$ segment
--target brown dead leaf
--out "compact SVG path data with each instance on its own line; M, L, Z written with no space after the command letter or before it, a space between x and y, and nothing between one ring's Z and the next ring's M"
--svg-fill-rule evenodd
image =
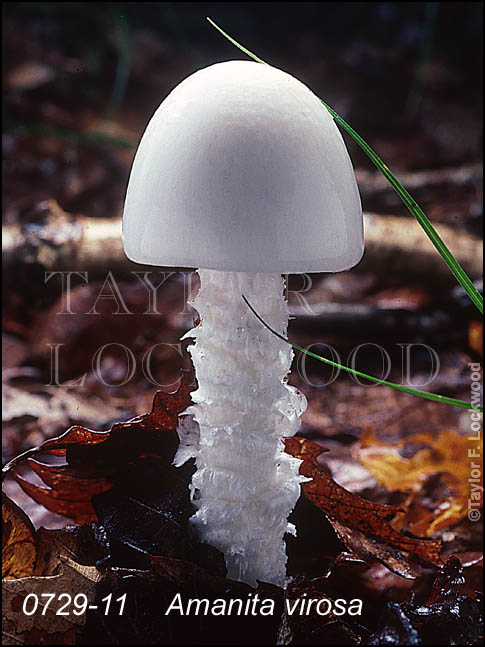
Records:
M420 573L411 563L409 551L396 550L394 546L388 545L380 539L339 522L337 519L331 518L330 521L338 537L350 552L350 556L361 560L368 564L377 559L388 568L391 572L399 575L407 579L414 579L418 577Z
M318 580L308 580L302 577L298 577L293 580L285 590L285 597L286 601L284 613L282 615L278 635L277 645L305 645L310 644L317 645L353 645L361 644L358 634L353 629L350 623L345 622L340 614L335 614L332 609L334 602L332 597L318 589ZM290 614L287 609L298 600L313 600L317 603L322 600L329 600L323 605L331 610L324 615L319 615L315 613L300 613Z
M95 600L96 585L103 577L95 567L83 566L68 558L63 558L62 572L57 576L41 577L37 576L24 578L17 580L4 580L2 584L3 618L3 645L34 644L51 644L71 645L75 644L76 637L86 622L86 614L77 615L71 612L66 615L57 614L58 609L68 598L60 599L61 594L67 594L72 601L75 596L81 594L85 595L89 605ZM28 594L34 594L39 601L39 611L30 615L23 613L24 600ZM56 595L53 600L47 607L47 593Z
M35 530L27 516L12 500L2 493L2 579L17 579L31 576L35 567L37 552Z
M29 543L35 548L36 557L35 562L30 558L21 572L16 572L15 579L9 572L2 581L3 623L3 644L8 645L29 644L70 645L75 644L76 637L85 625L86 614L76 615L73 610L72 602L77 594L85 595L88 606L95 600L96 586L104 577L96 568L85 563L86 553L89 553L89 560L95 560L97 542L93 538L89 526L85 527L56 530L40 529ZM14 562L26 561L24 545L18 541L13 544L9 543ZM3 513L7 512L7 519L13 504L4 498ZM68 608L64 608L64 614L58 614L59 607L69 599L65 596L70 596L71 601ZM33 613L24 613L24 603L30 612L38 598L38 609ZM54 598L48 602L49 594L54 594Z
M313 479L301 485L306 497L321 509L329 519L340 538L349 550L358 557L367 561L372 558L380 561L393 571L407 578L416 577L416 572L408 562L418 560L430 564L440 564L441 541L422 539L400 533L392 527L391 522L402 509L396 506L374 504L346 490L333 481L316 459L322 452L321 446L309 440L301 438L290 438L285 441L285 447L287 452L303 461L300 467L300 473Z
M167 459L170 465L178 440L175 430L178 422L178 415L189 405L189 393L194 388L188 373L184 373L179 388L173 393L158 391L154 397L152 411L129 421L114 424L109 431L94 431L78 426L72 427L60 436L46 441L29 453L28 464L47 487L42 487L27 480L18 473L16 459L6 466L5 473L13 468L12 475L26 493L33 499L51 511L81 523L97 520L91 502L92 497L111 488L113 484L121 479L126 472L127 467L137 460L150 457ZM66 464L60 465L47 464L31 457L41 453L66 458Z
M73 389L44 386L35 386L35 392L12 386L4 382L2 386L2 421L7 422L26 417L35 419L47 436L51 432L64 428L74 420L81 418L85 424L94 424L115 419L120 415L120 407L115 406L100 398L85 398Z
M380 441L372 430L368 429L362 434L359 448L355 451L355 455L380 483L390 491L402 491L411 493L405 514L401 516L398 522L401 527L406 527L409 531L429 536L442 529L452 526L466 517L468 511L470 464L469 449L474 448L481 455L481 441L474 441L473 445L466 437L450 430L441 433L436 437L426 433L415 434L390 444ZM436 475L440 476L439 483L433 490L432 510L421 501L424 484ZM482 496L482 489L477 489L477 496Z

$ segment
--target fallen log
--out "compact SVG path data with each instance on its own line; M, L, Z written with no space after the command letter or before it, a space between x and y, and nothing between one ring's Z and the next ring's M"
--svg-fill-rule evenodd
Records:
M421 190L446 186L458 188L463 187L472 187L480 185L483 179L483 164L471 164L457 167L439 169L404 172L399 172L399 180L408 191L416 192ZM385 193L394 194L394 189L380 171L374 171L358 168L356 174L360 193L364 196L371 197L377 194Z
M10 273L34 264L44 270L88 271L90 279L104 278L109 270L123 274L136 270L140 271L141 266L128 260L123 252L121 238L121 218L95 219L83 216L74 216L63 211L54 199L42 204L43 212L38 221L4 227L2 247L4 271ZM447 267L414 218L378 215L367 213L365 217L366 254L358 267L358 271L420 277L427 283L454 284L455 280ZM480 278L483 270L482 243L476 236L448 225L438 224L436 229L467 273L474 280Z
M440 283L446 285L454 285L456 280L439 254L414 218L365 214L365 229L366 251L360 266L360 271L398 275L403 274L417 278L421 278L424 283ZM482 241L477 237L467 232L444 224L436 224L435 229L471 279L476 280L480 278L483 272Z

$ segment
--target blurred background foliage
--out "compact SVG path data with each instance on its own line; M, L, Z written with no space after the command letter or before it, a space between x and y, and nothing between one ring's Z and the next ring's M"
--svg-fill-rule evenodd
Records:
M6 96L6 124L34 125L28 117L37 117L35 124L56 120L47 114L30 114L17 96L24 93L46 113L45 96L70 113L64 117L72 125L85 104L105 117L112 117L120 110L135 110L143 125L163 97L180 79L196 69L221 60L244 57L212 30L205 20L207 14L274 65L296 75L350 120L359 131L378 131L381 138L392 132L426 132L429 112L448 113L451 105L469 112L479 123L482 91L482 3L290 3L199 3L25 3L4 3L5 76L8 89L17 93L16 97ZM479 152L470 140L460 146L451 140L457 133L448 133L448 161ZM451 122L452 115L441 114L439 124ZM402 158L400 166L413 163ZM435 164L443 161L438 154ZM434 103L441 102L442 111Z
M41 137L67 142L81 147L106 145L132 150L156 106L181 79L197 69L218 61L245 57L218 35L204 19L209 16L272 64L296 75L365 136L393 170L431 169L480 159L482 118L482 3L290 3L199 3L57 3L4 3L4 146L7 154L5 206L34 184L60 181L58 155L45 153L23 162L13 151L18 146L36 149L33 140ZM116 202L82 200L72 186L61 206L95 215L111 216L119 213L125 187L126 167L121 170L111 158L110 194ZM369 162L352 141L348 142L355 165L370 169ZM470 225L480 215L473 204Z

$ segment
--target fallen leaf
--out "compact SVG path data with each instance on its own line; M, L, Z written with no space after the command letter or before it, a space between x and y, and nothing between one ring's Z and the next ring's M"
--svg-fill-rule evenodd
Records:
M53 530L40 529L38 533L38 559L34 574L11 583L7 579L3 583L3 645L30 644L158 644L168 636L173 644L231 643L235 634L241 644L274 644L283 605L283 591L278 587L262 582L256 590L246 584L225 579L225 570L219 571L210 560L205 568L191 560L197 556L195 550L190 550L190 561L163 556L149 555L144 569L126 568L114 562L112 568L105 558L113 549L112 538L101 525L89 524L80 527ZM244 607L257 592L260 599L273 599L274 613L265 617L257 613L233 613L229 616L207 615L200 614L196 622L187 622L186 616L175 610L168 617L165 612L177 594L185 609L190 599L199 598L228 603L231 599L240 598ZM57 616L61 594L71 595L71 600L80 593L92 608L77 616L71 612L63 616ZM26 596L34 594L26 603L29 611L36 595L39 600L38 610L30 616L22 612ZM46 593L53 593L55 597L46 609ZM121 596L126 596L123 614L119 614ZM111 599L109 613L106 612L107 596ZM151 528L145 528L148 541ZM131 522L134 527L138 520L131 517Z
M110 557L103 562L109 566L120 566L145 570L150 568L150 557L160 556L189 561L202 567L214 574L225 576L227 571L222 553L211 546L198 543L190 528L189 519L195 511L190 500L189 485L194 466L189 463L181 469L159 461L148 459L129 467L124 473L123 482L100 494L93 497L92 501L98 520L98 527L102 528L108 537Z
M12 475L26 493L33 499L51 511L82 523L97 520L91 501L93 496L109 489L126 475L128 466L147 458L163 459L164 465L170 466L178 443L176 431L178 416L188 405L190 392L193 388L188 373L184 373L178 390L171 394L158 391L154 398L152 411L129 421L114 424L109 431L95 431L79 426L72 427L59 437L48 440L29 452L28 464L47 487L40 486L29 481L19 474L16 459L4 468L4 474L13 468ZM34 459L40 453L67 459L65 465L50 464Z
M77 595L85 596L86 603L91 604L95 599L96 586L103 578L103 574L92 565L97 555L101 555L104 549L94 527L87 526L58 530L47 530L42 528L31 538L35 545L35 567L32 559L26 560L24 545L19 542L13 543L11 552L15 563L23 561L29 567L16 574L15 582L9 572L2 582L3 622L3 644L9 645L28 644L51 644L68 645L75 644L76 638L86 621L86 613L78 615L73 612L72 602ZM71 597L69 608L64 610L64 614L58 614L59 607L67 600L66 594ZM34 613L24 613L24 603L30 612L38 599L38 608ZM11 502L4 500L4 512L7 504L7 515L12 506ZM54 598L48 603L48 594L54 594Z
M248 585L213 574L191 562L163 557L153 557L148 570L109 569L104 580L98 586L97 600L112 593L113 602L120 596L126 594L126 605L122 616L112 613L106 617L101 612L91 617L82 636L84 644L122 644L153 645L166 643L184 645L218 644L265 645L276 644L276 637L283 606L283 589L269 584L260 584L256 590ZM245 614L233 609L231 615L204 615L202 610L196 616L193 605L189 617L176 610L165 614L177 594L185 610L190 599L208 600L211 607L215 600L227 604L232 599L240 599L245 606L257 593L260 600L271 599L274 603L274 613L266 616L257 612Z
M62 570L59 575L44 577L35 576L14 580L4 580L2 584L3 628L3 645L34 644L50 644L73 645L79 632L86 622L86 616L72 613L72 604L69 613L62 615L56 613L67 598L60 600L59 596L63 594L70 596L71 601L78 595L83 594L89 605L94 601L96 585L103 577L95 567L81 566L68 558L64 558ZM23 607L26 597L32 594L28 604L34 604L36 598L39 602L39 610L31 614L23 613ZM46 594L55 594L52 601L48 606Z
M429 536L444 528L450 527L466 517L468 512L470 465L469 449L473 448L481 456L481 439L473 443L466 437L450 430L441 433L436 436L425 433L410 435L401 440L388 444L379 440L370 428L363 432L359 446L355 451L355 455L374 477L391 492L398 491L408 492L412 494L404 512L396 522L401 528L406 527L410 532L423 534ZM430 487L432 493L426 497L431 500L432 507L422 504L426 491L425 484L436 475L440 476L439 481L435 479L434 487ZM477 484L477 497L482 498L482 482Z
M416 602L413 598L402 603L388 603L381 615L378 629L367 644L372 645L392 644L439 645L470 645L481 644L482 634L482 615L480 601L477 596L466 591L466 581L460 561L455 557L451 557L441 568L434 582L430 598L424 603Z
M37 556L36 534L31 522L22 510L2 492L2 579L17 579L26 577L33 574Z
M170 394L158 392L154 398L152 412L125 423L117 423L110 431L98 432L79 427L73 427L60 437L47 441L33 451L26 462L46 486L39 486L18 473L18 464L13 470L13 476L29 496L50 510L81 522L97 521L99 530L106 536L106 552L98 557L105 566L115 565L129 568L146 569L150 567L148 556L160 555L180 559L187 559L223 576L227 573L223 557L218 550L196 541L189 527L188 521L194 511L190 498L189 486L194 468L192 460L182 467L175 467L172 462L179 443L175 429L178 423L178 416L187 406L192 385L186 373L177 392ZM66 463L61 465L42 462L33 456L41 452L66 459Z
M313 479L301 485L307 498L324 512L348 550L365 561L376 558L391 570L407 578L417 577L417 572L410 566L409 562L417 559L429 564L440 564L441 541L422 539L400 533L392 527L391 522L402 509L396 506L374 504L346 490L333 481L316 459L322 452L322 446L309 440L301 438L290 438L285 441L286 451L303 461L300 467L300 473Z
M422 645L418 630L414 627L412 622L402 605L398 603L390 602L385 607L380 619L379 628L370 638L368 645Z
M285 592L285 610L283 614L278 632L278 645L352 645L362 644L359 634L351 624L337 615L332 611L334 600L328 595L317 589L317 582L311 581L300 576L290 583ZM326 615L318 615L314 613L300 613L288 614L288 607L297 600L303 600L305 604L309 600L315 600L317 605L319 600L329 600L323 606L324 610L330 609Z
M100 398L87 398L75 392L75 389L52 387L47 386L37 387L35 393L16 387L4 382L2 386L2 420L6 422L25 417L34 418L47 436L51 430L59 431L59 428L65 427L73 421L81 418L85 424L93 424L114 419L121 414L121 409Z

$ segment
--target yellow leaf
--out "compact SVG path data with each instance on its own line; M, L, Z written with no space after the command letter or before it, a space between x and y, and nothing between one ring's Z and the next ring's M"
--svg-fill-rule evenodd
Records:
M400 519L399 525L418 535L431 535L437 531L455 524L467 516L470 493L470 477L471 461L468 450L472 448L476 455L481 455L483 448L477 446L477 441L471 442L467 437L450 430L443 432L436 437L426 433L411 435L402 440L388 444L379 440L373 431L369 429L362 436L360 445L356 453L358 458L380 483L390 491L401 491L413 494L407 504L407 511ZM440 473L443 493L431 511L420 504L418 497L427 478ZM421 514L416 514L419 506Z
M32 575L35 566L37 551L35 530L25 513L13 502L6 495L2 494L2 579L18 579Z

